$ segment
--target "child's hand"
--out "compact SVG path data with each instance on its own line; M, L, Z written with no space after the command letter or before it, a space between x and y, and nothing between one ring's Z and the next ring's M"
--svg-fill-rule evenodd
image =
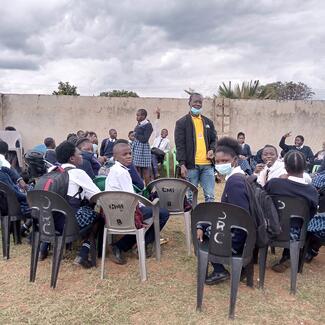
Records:
M204 234L202 229L197 229L197 239L201 242L203 242L203 234Z

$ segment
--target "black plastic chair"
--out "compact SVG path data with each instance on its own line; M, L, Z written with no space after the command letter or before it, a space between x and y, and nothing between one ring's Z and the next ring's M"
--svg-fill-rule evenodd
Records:
M192 205L192 209L196 206L197 202L198 190L193 184L185 180L177 178L161 178L151 182L147 185L147 189L151 191L155 190L159 198L159 206L168 210L171 216L174 215L183 215L184 217L186 242L188 255L191 255L191 218L190 211L184 212L184 201L187 191L191 190L193 194Z
M247 286L253 287L253 277L254 273L253 262L253 252L256 240L256 229L254 221L246 210L231 204L210 202L212 203L201 203L192 211L192 229L193 243L195 243L198 260L197 285L197 310L201 310L203 297L204 284L207 271L208 261L225 264L231 266L231 287L229 311L229 318L233 319L234 317L237 294L242 268L246 265L247 279ZM246 231L246 238L243 251L241 256L233 255L232 250L232 234L231 229L238 228ZM206 240L202 243L196 239L197 225L200 222L211 224L211 232L210 239Z
M84 228L81 231L76 219L74 211L64 198L54 192L40 190L36 190L28 192L27 197L28 202L32 210L33 227L32 236L32 248L31 257L30 278L30 282L35 282L40 246L40 241L51 243L53 250L51 281L51 287L55 289L60 266L60 265L65 245L81 238L90 232L92 225ZM64 225L62 233L56 232L53 214L57 217L59 215L64 218ZM96 247L93 239L91 242L91 250L92 265L96 264Z
M6 184L4 182L0 182L1 217L2 244L3 254L3 259L9 259L10 255L10 231L11 225L13 230L14 244L21 244L20 227L20 222L22 218L20 206L14 191Z
M298 270L302 272L304 262L303 253L303 249L306 239L307 227L310 217L310 213L308 205L305 199L282 196L273 196L274 203L278 211L282 231L280 235L279 235L269 243L269 246L286 248L290 249L291 277L290 293L296 294L296 283ZM262 290L264 287L267 253L268 247L260 248L259 265L259 277L260 279L259 286ZM301 228L299 240L290 240L290 226L292 218L296 218L301 220ZM299 256L300 258L300 265L299 262Z
M320 213L324 213L325 211L325 187L324 187L319 190L319 201L318 212Z

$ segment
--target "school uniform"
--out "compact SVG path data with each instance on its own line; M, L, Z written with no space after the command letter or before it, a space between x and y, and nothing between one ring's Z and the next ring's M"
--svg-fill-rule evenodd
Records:
M132 151L133 163L136 167L151 168L151 149L149 143L149 139L153 131L153 128L151 124L148 120L143 120L136 126L134 130L135 134L135 139L132 145Z
M111 167L109 175L106 179L105 186L105 191L122 191L131 193L135 193L134 192L132 181L129 171L128 167L124 166L120 162L116 161L114 165ZM136 242L136 236L132 235L124 235L119 241L113 244L123 251L128 251L133 247ZM160 208L159 211L159 215L160 231L164 226L169 218L169 214L168 210ZM142 212L144 221L152 217L152 208L144 206L139 203L139 208ZM145 244L147 245L155 240L154 229L153 224L145 235Z

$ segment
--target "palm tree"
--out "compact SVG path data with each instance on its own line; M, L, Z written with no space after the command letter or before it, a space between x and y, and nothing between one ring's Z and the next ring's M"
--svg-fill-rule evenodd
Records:
M266 95L265 92L260 92L259 80L251 81L253 80L249 81L245 81L240 85L241 84L236 84L233 90L232 88L230 80L229 82L229 86L226 86L224 82L219 86L218 91L218 96L226 98L237 99L246 99L261 98L265 98Z

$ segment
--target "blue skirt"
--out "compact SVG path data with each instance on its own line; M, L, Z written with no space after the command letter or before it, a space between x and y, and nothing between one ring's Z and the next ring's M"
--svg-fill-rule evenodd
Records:
M151 168L151 149L149 143L143 143L135 139L132 145L132 150L133 164L137 167Z

